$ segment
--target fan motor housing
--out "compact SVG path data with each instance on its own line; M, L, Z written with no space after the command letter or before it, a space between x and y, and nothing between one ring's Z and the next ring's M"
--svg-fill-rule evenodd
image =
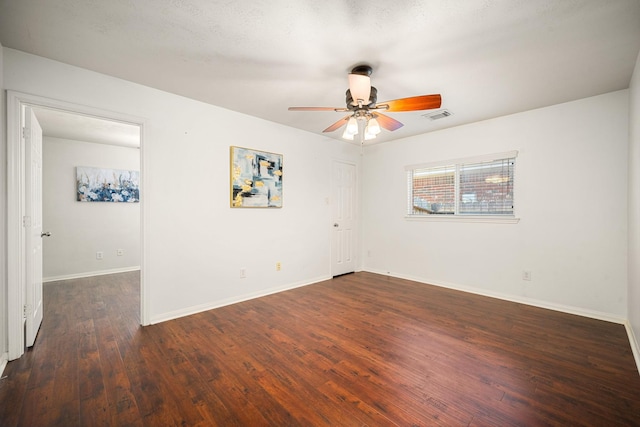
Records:
M368 104L362 106L371 107L375 106L375 105L377 101L377 90L375 87L371 86L370 96ZM353 105L353 98L349 89L346 92L346 102L347 108L351 110L355 110L359 108L357 105Z
M351 72L353 74L357 74L367 76L371 76L372 72L373 71L371 66L364 64L366 65L359 65L353 68Z

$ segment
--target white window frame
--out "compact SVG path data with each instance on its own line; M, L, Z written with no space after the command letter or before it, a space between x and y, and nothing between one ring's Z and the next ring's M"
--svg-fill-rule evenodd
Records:
M459 193L459 176L461 164L468 164L488 162L512 158L517 158L518 152L514 150L506 152L463 158L453 159L441 161L409 165L405 166L405 172L407 176L407 191L406 195L407 205L405 209L405 219L411 221L448 222L504 223L507 224L513 224L518 223L520 219L515 214L515 205L514 208L514 214L508 215L471 215L458 213ZM413 202L413 185L412 178L414 170L419 169L438 168L436 167L455 166L455 190L456 194L455 199L455 214L432 215L421 215L411 214Z

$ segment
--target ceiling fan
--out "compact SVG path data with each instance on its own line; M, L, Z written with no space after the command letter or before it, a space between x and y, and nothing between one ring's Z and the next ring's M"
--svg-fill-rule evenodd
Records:
M349 88L346 92L346 107L342 108L326 107L288 107L289 111L324 111L348 112L350 113L322 131L325 132L332 132L347 124L342 137L349 140L353 140L356 134L360 134L361 141L372 139L381 131L381 127L389 131L394 131L402 127L402 123L389 116L385 115L380 111L396 112L414 111L441 108L441 95L437 94L416 96L377 103L377 89L371 85L370 80L372 69L369 65L360 65L353 68L348 76L349 82Z

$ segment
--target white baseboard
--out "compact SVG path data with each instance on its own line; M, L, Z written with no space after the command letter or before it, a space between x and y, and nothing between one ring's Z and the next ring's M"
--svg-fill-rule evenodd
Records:
M640 375L640 346L638 341L635 336L633 329L629 321L626 321L624 324L628 335L631 347L636 364L639 373Z
M1 378L8 361L8 352L7 354L6 352L1 355L0 356L0 376Z
M437 282L414 276L391 273L384 271L378 271L371 269L364 270L366 271L377 274L399 278L436 286L475 294L536 307L557 311L610 322L620 324L625 324L626 320L613 314L571 306L547 302L530 298L488 291L483 289L441 282Z
M210 310L269 295L293 289L309 285L331 279L331 276L321 276L307 281L295 283L251 293L239 296L218 301L214 301L158 315L151 318L151 324L155 324L191 315Z
M113 269L94 271L78 273L58 276L43 277L43 283L46 283L56 281L74 279L105 275L128 272L140 270L140 266L133 266L131 267L117 268Z

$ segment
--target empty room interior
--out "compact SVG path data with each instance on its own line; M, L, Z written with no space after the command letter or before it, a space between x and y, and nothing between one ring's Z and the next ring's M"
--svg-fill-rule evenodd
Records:
M0 425L405 426L640 425L640 4L637 0L381 1L316 0L235 2L196 0L123 2L0 0L0 213L0 357Z

